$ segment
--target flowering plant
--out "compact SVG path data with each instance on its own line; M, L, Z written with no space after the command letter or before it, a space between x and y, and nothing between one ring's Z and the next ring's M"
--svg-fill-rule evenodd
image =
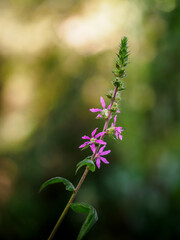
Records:
M100 118L105 120L103 131L96 134L98 128L94 129L91 134L91 137L84 135L81 139L86 140L83 144L78 147L83 150L89 147L92 152L91 156L86 157L84 160L80 161L77 165L76 174L81 167L85 166L85 170L76 187L68 180L62 177L58 177L52 178L41 185L40 191L46 187L51 184L58 183L62 182L65 186L67 190L73 192L65 208L50 235L48 240L52 239L59 226L70 207L74 211L80 213L87 213L88 215L80 230L77 240L81 240L86 234L98 219L97 213L95 209L91 205L84 203L73 203L74 199L78 192L81 186L89 171L94 172L97 166L99 170L102 161L104 164L109 164L109 162L104 156L109 154L112 150L105 150L107 144L104 140L105 136L112 136L118 140L122 140L122 135L123 127L116 126L117 118L117 114L120 113L119 109L118 104L120 100L120 93L124 88L124 84L122 80L126 75L125 70L128 63L128 55L129 57L127 42L127 37L123 37L121 41L119 53L117 55L118 58L116 62L116 66L113 72L114 76L112 82L114 86L114 89L109 91L106 96L112 101L107 108L103 97L100 97L100 101L103 109L97 108L91 108L90 111L94 113L99 112L96 118ZM108 126L113 116L114 116L114 120L111 124L111 127L108 128Z

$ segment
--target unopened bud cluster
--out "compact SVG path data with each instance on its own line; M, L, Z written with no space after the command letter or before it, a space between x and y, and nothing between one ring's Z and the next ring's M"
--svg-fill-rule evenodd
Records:
M128 41L127 37L123 37L121 41L119 53L117 55L118 58L116 62L116 67L113 71L114 77L112 81L114 86L117 87L118 87L118 91L124 90L124 83L120 80L125 77L126 77L126 72L125 72L127 64L128 64L128 57L129 55L127 41Z

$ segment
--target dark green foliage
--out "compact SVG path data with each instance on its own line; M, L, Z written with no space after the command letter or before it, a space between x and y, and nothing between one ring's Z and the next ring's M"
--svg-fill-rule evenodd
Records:
M95 170L95 165L93 161L91 160L91 156L88 157L78 163L77 165L76 174L80 168L84 166L87 166L88 167L90 171L94 172Z
M83 224L80 230L79 235L78 234L77 240L80 240L84 238L84 237L96 222L98 220L98 216L96 210L91 205L83 203L72 203L71 205L71 209L76 212L79 213L84 213L88 214L88 215Z
M65 185L66 189L66 190L74 192L75 190L75 189L72 183L68 180L64 178L60 177L55 177L53 178L52 178L43 183L39 191L41 192L41 191L49 185L57 183L63 183Z

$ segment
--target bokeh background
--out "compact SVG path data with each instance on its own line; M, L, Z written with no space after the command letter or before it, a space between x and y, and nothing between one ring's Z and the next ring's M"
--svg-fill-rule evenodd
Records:
M109 166L102 164L101 169L89 174L75 201L81 201L91 204L97 209L99 219L85 239L106 240L157 239L169 240L180 239L180 107L180 76L179 65L180 21L179 0L45 0L0 0L0 7L0 239L4 240L19 239L17 240L46 239L48 236L71 194L64 190L64 186L60 184L50 186L41 193L38 193L40 185L49 178L57 176L65 177L76 185L83 171L75 175L76 164L91 152L79 151L78 147L82 142L81 135L88 134L96 127L102 128L103 122L96 120L95 115L89 112L90 107L100 107L99 97L104 96L111 87L112 74L120 41L124 35L129 38L130 61L127 69L126 90L122 94L119 125L125 128L122 142L118 143L110 139L108 147L113 151L108 157ZM54 239L75 239L85 216L69 212Z

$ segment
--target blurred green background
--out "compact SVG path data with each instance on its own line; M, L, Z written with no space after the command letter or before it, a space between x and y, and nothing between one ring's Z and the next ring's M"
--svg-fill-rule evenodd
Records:
M158 239L180 239L180 91L179 57L180 53L180 13L179 0L47 0L0 0L0 172L0 239L4 240L47 239L70 195L61 184L50 186L40 194L38 192L40 185L49 178L59 176L67 178L76 185L83 171L75 175L76 164L89 154L88 150L82 152L77 148L82 142L81 135L88 134L96 127L102 128L103 122L96 120L95 115L89 112L89 108L100 107L99 97L104 96L111 87L112 74L120 41L125 34L129 40L130 60L125 81L127 90L122 93L121 110L118 124L125 129L122 142L118 143L110 139L108 146L113 151L108 157L109 165L101 164L101 169L89 174L75 200L77 202L82 201L94 205L100 218L85 239L105 240ZM69 212L54 239L75 239L85 216Z

